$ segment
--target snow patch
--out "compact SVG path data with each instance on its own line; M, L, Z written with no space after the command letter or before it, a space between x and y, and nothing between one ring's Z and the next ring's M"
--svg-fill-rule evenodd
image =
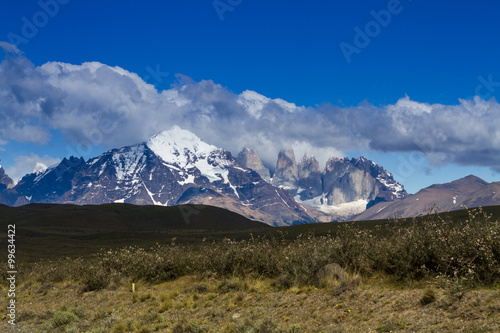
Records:
M397 198L402 198L402 193L404 189L403 186L395 181L389 181L385 179L380 176L379 175L376 179L391 191L393 195ZM385 172L389 175L391 173L387 172Z
M275 191L276 193L286 206L290 208L290 207L286 202L281 196L277 190L275 188Z
M237 169L245 172L249 172L248 173L252 171L248 170L235 166L234 165L234 169Z
M183 171L178 168L187 169L197 168L200 171L202 176L206 177L211 182L219 181L221 180L225 183L229 183L227 176L229 172L226 167L232 166L233 162L221 157L223 150L204 142L198 137L190 131L184 130L177 126L173 127L168 131L161 132L148 140L147 145L152 151L164 161L166 166L178 171ZM188 177L183 183L190 182L192 178Z
M112 158L114 162L115 166L115 172L118 180L123 180L131 176L134 176L137 171L137 168L143 157L145 149L143 145L139 145L120 149L118 152L113 154Z
M101 167L100 172L99 170L99 174L98 176L100 177L104 171L107 165L107 162L105 162Z
M147 145L152 151L164 161L169 164L176 164L181 167L183 167L193 163L199 158L206 158L212 151L217 150L217 147L206 143L190 131L184 130L177 126L173 126L170 130L162 132L152 137L148 140Z
M187 184L194 183L195 178L194 175L188 175L185 180L182 181L178 181L178 182L181 186Z
M49 167L43 172L37 175L38 176L34 179L34 183L36 183L38 182L48 174L60 164L55 164ZM17 185L17 182L16 183Z
M153 193L151 192L150 191L144 183L143 181L142 183L143 187L145 188L154 205L163 206L168 206L168 201L164 204L159 201L156 201L153 196Z
M361 199L353 202L344 203L337 205L329 205L326 197L326 193L323 194L314 198L307 200L302 201L299 194L293 198L299 203L321 211L328 214L334 214L344 216L350 216L355 215L361 213L366 210L366 205L368 204L368 200Z
M44 164L39 162L37 162L35 167L33 171L33 173L38 174L36 175L43 173L47 170L48 167Z

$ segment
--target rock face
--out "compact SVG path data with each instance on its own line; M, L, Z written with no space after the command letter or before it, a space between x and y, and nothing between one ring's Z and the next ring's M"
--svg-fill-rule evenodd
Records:
M327 197L329 204L340 204L360 200L368 200L368 207L378 202L387 201L404 198L407 194L402 185L396 182L391 174L382 167L363 157L357 159L354 158L350 159L346 158L342 159L332 158L327 162L324 173L324 187L325 193L328 193Z
M302 206L295 201L291 193L273 186L262 179L258 173L239 164L230 152L205 143L191 132L174 127L170 130L163 132L151 138L145 143L111 150L86 162L82 159L75 158L65 159L58 165L49 168L43 172L28 174L13 188L0 193L0 203L16 206L32 202L49 203L96 204L109 203L128 203L142 205L162 205L167 206L190 203L210 205L228 209L252 219L258 220L274 225L315 222Z
M329 205L336 205L361 200L366 200L370 201L374 199L378 193L378 190L375 178L374 178L368 173L355 167L348 159L341 160L335 159L330 159L327 163L325 170L324 181L325 185L324 189Z
M273 178L273 184L291 192L297 202L331 215L335 219L344 220L362 212L367 208L377 203L404 198L407 194L402 185L396 182L391 174L382 167L363 157L348 159L330 158L321 173L318 162L314 157L304 156L296 168L293 151L279 153L276 173Z
M12 179L6 174L4 169L0 165L0 192L2 192L7 189L14 186L14 183Z
M323 193L322 176L319 166L318 162L314 156L309 157L305 154L304 156L297 166L298 170L298 187L302 189L301 193L301 198L313 198L318 196Z
M236 159L241 165L249 169L256 171L265 181L270 182L270 173L269 169L265 167L254 149L245 148L237 155Z
M296 189L298 186L298 170L293 149L287 149L279 152L278 158L274 175L272 180L272 184L281 188L288 189Z

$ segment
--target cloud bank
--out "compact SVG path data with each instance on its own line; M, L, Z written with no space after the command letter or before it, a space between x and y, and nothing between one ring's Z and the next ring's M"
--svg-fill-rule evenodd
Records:
M6 49L11 53L0 65L0 141L10 140L48 144L53 130L58 130L74 144L79 145L81 154L86 158L92 157L92 146L98 144L111 148L145 141L149 137L176 124L192 131L209 143L225 148L236 154L245 146L255 148L268 167L274 165L279 150L294 147L298 159L306 152L316 155L323 165L330 156L343 156L343 151L356 150L370 150L384 152L422 152L433 164L440 165L451 163L462 165L488 166L500 172L500 106L495 99L486 100L476 97L472 100L459 100L458 105L429 104L412 101L407 95L394 104L380 107L365 103L352 107L340 107L329 105L310 107L297 106L280 99L271 99L252 91L236 94L224 87L209 80L195 82L178 74L178 83L167 90L159 91L135 74L118 67L112 67L96 62L88 62L81 65L53 62L37 67L15 49Z

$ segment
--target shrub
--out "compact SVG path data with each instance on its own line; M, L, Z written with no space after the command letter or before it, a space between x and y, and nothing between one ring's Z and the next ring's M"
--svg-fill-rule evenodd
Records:
M98 291L107 288L111 281L109 274L103 270L98 268L95 268L91 266L88 272L82 276L82 281L84 285L82 291L85 292L94 291Z
M500 223L492 220L480 209L468 211L468 217L463 221L458 221L435 214L430 214L422 218L409 220L396 219L382 226L370 229L348 223L338 225L335 235L316 237L312 235L302 235L291 241L286 241L282 238L254 238L237 242L228 239L218 242L189 245L169 244L155 247L148 250L137 247L128 247L113 251L101 251L88 260L79 259L63 260L42 265L36 264L27 270L29 277L48 284L40 290L48 290L49 282L70 279L84 283L83 291L101 290L108 287L111 281L141 281L159 283L190 274L220 279L224 281L219 287L220 291L248 290L243 278L249 276L273 279L277 287L284 288L311 284L331 288L342 286L338 291L355 286L360 280L360 276L369 276L375 272L384 272L398 280L417 280L425 278L443 277L470 284L476 283L494 285L500 282ZM200 294L206 291L204 287L200 286Z
M436 299L436 295L433 289L426 289L421 299L420 300L420 304L424 306L434 302Z
M53 317L52 320L52 326L55 328L68 324L73 322L78 321L78 318L74 313L66 311L59 311L55 312Z

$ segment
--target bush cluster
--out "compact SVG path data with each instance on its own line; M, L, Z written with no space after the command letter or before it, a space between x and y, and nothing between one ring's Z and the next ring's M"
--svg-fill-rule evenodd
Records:
M67 278L83 282L85 291L98 290L107 287L114 277L127 278L133 281L163 282L188 274L222 277L245 276L250 275L275 279L283 287L315 283L315 274L330 263L336 263L348 272L366 277L377 272L384 272L401 280L415 280L439 276L468 279L472 282L483 284L492 284L500 282L500 222L491 220L481 209L469 211L469 218L464 221L454 221L433 213L421 219L406 220L396 219L384 226L365 230L346 222L335 235L316 237L307 234L291 241L282 238L254 238L237 242L229 239L193 245L170 244L157 246L147 250L135 246L113 251L102 251L89 260L67 260L46 265L32 267L31 275L43 282L60 281Z

